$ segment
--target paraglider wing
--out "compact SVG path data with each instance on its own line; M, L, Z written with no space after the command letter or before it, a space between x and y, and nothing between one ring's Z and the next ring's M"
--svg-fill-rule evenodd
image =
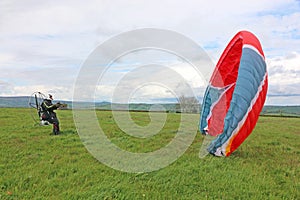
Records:
M208 134L216 137L208 147L208 151L212 154L222 156L228 156L241 145L243 141L247 138L254 128L264 104L266 96L268 84L268 79L264 54L259 40L251 33L247 31L241 31L234 36L224 51L213 73L203 99L199 130L204 134Z

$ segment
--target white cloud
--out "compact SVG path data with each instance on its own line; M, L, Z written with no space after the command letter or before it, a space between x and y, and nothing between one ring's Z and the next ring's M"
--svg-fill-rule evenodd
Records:
M0 80L0 95L6 95L11 93L12 90L13 92L13 85L10 83L9 82Z
M199 97L200 94L199 90L204 90L206 86L203 76L196 71L190 64L183 62L178 62L175 64L165 64L157 63L159 64L152 63L147 65L143 64L133 66L125 72L123 71L116 72L114 68L108 69L101 79L96 87L95 95L97 100L111 101L121 103L134 101L135 102L143 100L143 102L149 102L155 99L162 99L164 98L175 99L182 95ZM113 73L116 76L112 76Z
M269 94L272 95L287 95L298 94L300 95L299 89L300 83L300 54L298 53L293 53L284 57L280 57L271 59L268 60L269 80Z
M38 89L59 88L61 97L72 99L72 92L70 91L81 65L90 52L99 44L119 33L137 28L150 27L168 29L184 34L205 47L212 59L216 62L229 41L238 30L247 29L255 33L261 41L268 63L270 75L270 93L295 93L300 86L299 77L300 34L300 2L293 0L219 1L213 0L209 1L176 1L168 0L140 1L136 0L130 1L99 1L93 0L89 1L46 1L38 2L34 0L23 1L11 0L2 0L0 4L0 79L1 95L7 95L11 94L20 95L30 94ZM195 76L192 71L173 66L182 76L186 77L194 88L202 88L203 84L197 81L199 77ZM110 73L111 78L107 78L107 88L112 87L108 84L118 79L125 74L116 70ZM125 59L121 61L124 65L128 64ZM296 55L293 59L287 55ZM153 58L148 56L148 60Z

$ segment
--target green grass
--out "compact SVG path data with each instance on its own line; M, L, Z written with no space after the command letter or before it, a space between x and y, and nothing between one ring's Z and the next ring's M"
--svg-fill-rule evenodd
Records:
M193 143L183 156L167 167L154 172L137 174L117 171L106 166L99 162L85 149L75 129L71 110L57 111L61 124L62 134L58 136L51 135L51 126L42 127L34 126L28 109L0 108L0 115L0 199L300 199L300 118L260 117L257 125L250 137L228 158L219 158L208 155L203 159L197 158L203 137L198 133ZM178 126L179 114L169 114L164 129L158 134L148 139L134 138L124 134L115 123L110 111L100 111L96 113L99 118L99 122L111 140L117 145L129 151L138 152L146 152L155 150L167 144L176 133ZM146 126L149 122L148 113L132 113L132 117L140 126Z

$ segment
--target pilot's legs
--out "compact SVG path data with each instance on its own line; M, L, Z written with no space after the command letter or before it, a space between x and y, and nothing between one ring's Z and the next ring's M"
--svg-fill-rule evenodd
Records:
M56 114L55 112L51 112L49 113L45 113L42 115L42 119L47 121L52 124L53 124L53 134L56 135L60 133L59 124L59 120L57 119Z
M50 113L51 117L50 123L54 124L53 125L53 134L56 135L60 133L59 125L59 121L56 116L56 113L52 112L54 113Z

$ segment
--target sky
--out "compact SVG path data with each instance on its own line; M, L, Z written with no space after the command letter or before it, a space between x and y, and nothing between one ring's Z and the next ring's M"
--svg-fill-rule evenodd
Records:
M130 0L125 1L117 0L113 1L103 0L96 1L52 0L37 1L33 0L1 0L0 8L0 96L27 96L36 91L53 94L54 99L73 100L74 84L84 63L95 49L107 41L123 33L137 29L150 28L169 30L180 34L196 42L208 55L215 65L221 54L232 37L240 30L249 30L259 38L265 54L269 79L269 84L266 105L300 105L300 1L292 0L276 0L218 1L214 0L206 1L193 0L187 1L159 0L146 1ZM201 100L207 83L192 70L187 62L169 53L157 50L142 50L123 55L114 60L95 88L95 100L100 101L112 101L118 83L132 85L130 97L130 102L153 102L158 99L162 101L170 99L175 96L170 89L160 84L144 85L134 88L139 81L127 81L138 78L154 81L149 77L156 77L156 80L168 79L172 87L179 87L177 82L163 73L166 68L148 68L137 76L133 77L141 66L152 64L167 66L179 73L194 90ZM141 75L145 74L148 79ZM125 76L127 80L122 81Z

